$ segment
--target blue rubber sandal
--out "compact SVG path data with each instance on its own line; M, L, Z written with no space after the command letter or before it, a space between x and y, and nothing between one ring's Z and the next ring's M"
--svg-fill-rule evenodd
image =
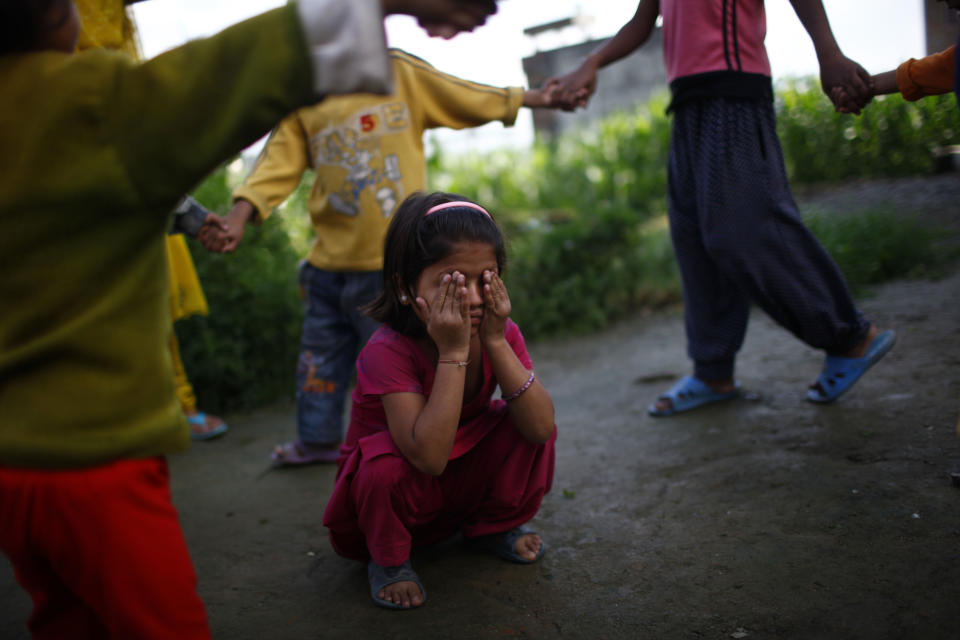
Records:
M192 440L199 441L212 439L223 435L228 429L227 424L221 420L220 424L215 427L210 428L206 428L207 414L201 411L191 415L185 416L190 426L190 435Z
M667 416L688 411L701 406L734 398L740 394L739 384L735 383L735 388L727 392L716 392L707 384L693 376L687 375L680 380L666 392L658 397L658 400L670 400L671 404L670 410L659 410L654 403L648 407L648 414L655 417Z
M807 401L822 404L833 402L850 389L866 371L886 355L893 347L897 336L893 330L885 330L875 336L863 357L857 358L847 358L827 355L824 367L817 380L809 389L807 393Z
M408 558L402 565L394 567L384 567L370 560L368 564L368 575L371 597L376 605L384 608L396 610L408 610L418 608L426 602L427 594ZM379 591L386 586L402 581L410 581L415 583L420 590L422 599L420 605L405 607L379 597Z
M546 544L541 537L541 546L535 558L530 559L517 553L515 548L517 540L525 535L536 534L536 531L524 525L521 525L503 533L484 536L474 539L481 547L494 553L502 559L519 564L531 564L537 561L545 554Z

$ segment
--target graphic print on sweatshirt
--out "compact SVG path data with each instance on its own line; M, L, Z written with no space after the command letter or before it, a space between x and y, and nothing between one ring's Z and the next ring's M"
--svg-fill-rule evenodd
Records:
M346 172L339 187L332 189L329 196L329 204L338 212L351 216L358 215L360 208L360 197L365 190L369 190L384 217L390 217L398 205L405 197L402 181L402 174L396 153L383 153L382 144L384 137L396 135L410 127L410 118L406 104L402 102L391 102L361 109L337 125L323 130L311 137L310 144L315 168L322 173L323 167L338 167Z

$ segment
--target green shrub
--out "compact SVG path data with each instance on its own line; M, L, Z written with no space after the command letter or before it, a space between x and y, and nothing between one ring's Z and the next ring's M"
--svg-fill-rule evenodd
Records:
M195 316L178 321L175 325L186 370L197 396L199 406L209 411L223 411L254 407L293 393L295 365L299 348L302 307L296 291L296 274L299 255L292 249L288 232L279 216L272 216L261 227L249 227L236 254L219 255L206 252L198 242L188 241L210 309L209 316ZM210 209L223 215L228 210L231 189L225 168L221 168L196 189L193 196Z
M835 213L824 211L811 212L804 216L804 221L837 263L852 290L861 291L863 287L901 277L919 277L935 275L946 261L953 256L936 242L945 234L917 221L889 211L868 210L855 213Z
M626 206L595 211L588 215L539 226L513 238L510 243L511 258L506 280L515 309L513 316L529 338L560 334L580 333L599 328L641 306L654 307L678 299L679 285L668 235L662 225L655 227L644 223L644 216Z
M898 94L876 97L859 116L837 114L819 89L807 81L795 81L777 93L778 130L789 175L795 184L843 180L853 178L875 178L917 175L931 172L933 164L932 148L960 143L960 114L953 95L934 96L915 102L906 102Z

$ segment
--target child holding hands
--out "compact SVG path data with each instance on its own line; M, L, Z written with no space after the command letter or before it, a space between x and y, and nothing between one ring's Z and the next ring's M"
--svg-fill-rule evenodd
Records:
M790 190L776 129L770 64L765 49L766 22L764 0L722 1L640 0L633 18L570 73L556 79L556 96L566 110L584 105L596 89L598 70L644 45L662 16L664 60L672 96L669 110L673 115L668 165L668 208L671 236L682 279L688 356L694 368L647 408L651 416L669 416L739 396L739 385L734 375L736 357L746 334L751 304L755 304L803 342L826 353L823 370L805 394L808 401L823 404L836 401L891 349L896 337L892 330L881 331L859 311L837 266L802 221ZM824 91L841 84L856 101L868 92L869 76L861 66L844 56L834 38L821 0L792 0L793 7L815 45Z
M395 88L387 97L364 94L333 97L293 113L276 127L248 178L233 192L234 206L225 219L230 231L200 237L209 250L232 251L240 244L248 221L262 221L294 191L308 167L317 172L307 204L315 234L313 245L298 274L306 305L296 368L297 438L275 447L271 457L276 464L292 466L335 462L343 436L343 412L357 354L379 324L357 310L372 301L380 291L384 236L393 213L406 196L426 188L426 157L422 138L426 130L441 127L460 129L498 120L511 127L521 107L548 107L550 100L547 90L487 86L442 73L424 60L393 48L389 53Z
M511 302L501 276L505 262L504 238L490 214L479 205L449 194L412 195L400 206L386 234L382 292L366 311L383 324L360 353L349 430L339 458L337 481L323 518L334 549L342 556L368 561L371 596L380 607L403 609L422 605L427 595L410 563L411 546L441 541L460 531L510 561L530 564L543 554L545 545L538 535L523 525L533 517L553 481L555 431L553 400L535 375L520 330L509 318ZM502 389L499 400L491 397L497 385Z
M839 105L837 111L848 113L852 112L857 113L869 100L878 95L898 93L907 101L916 101L926 96L943 94L953 91L957 94L958 106L960 106L960 79L957 74L957 44L944 50L919 59L910 59L902 63L895 69L872 76L872 91L859 103L840 86L834 87L830 95L832 101ZM960 0L941 0L952 10L960 10Z

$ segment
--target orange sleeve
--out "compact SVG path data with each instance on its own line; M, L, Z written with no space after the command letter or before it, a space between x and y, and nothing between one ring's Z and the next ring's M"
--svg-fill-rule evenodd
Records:
M903 63L897 68L896 77L898 88L904 99L914 101L928 95L942 94L952 91L954 87L955 53L955 45L945 50L920 59L911 59Z

